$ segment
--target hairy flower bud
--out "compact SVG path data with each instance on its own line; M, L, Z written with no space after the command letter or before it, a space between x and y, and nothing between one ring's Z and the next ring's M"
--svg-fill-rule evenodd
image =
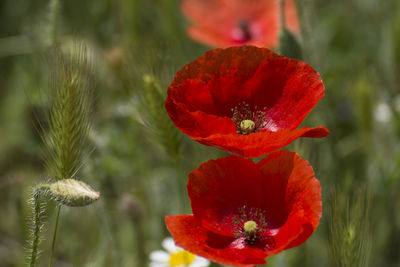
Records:
M83 182L78 180L72 179L63 179L54 183L50 184L49 188L49 192L52 198L59 202L60 204L73 207L80 207L88 205L92 203L100 198L100 193L93 190L90 186Z

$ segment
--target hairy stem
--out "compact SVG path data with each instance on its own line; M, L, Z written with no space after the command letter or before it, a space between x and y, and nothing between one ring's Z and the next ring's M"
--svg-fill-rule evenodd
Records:
M38 253L39 237L42 219L41 221L41 217L40 196L40 190L36 190L34 193L33 202L34 200L34 213L33 230L32 249L29 263L30 262L29 266L32 267L36 266L37 259L38 257Z
M35 189L33 195L34 215L32 229L32 235L31 252L29 258L29 266L31 267L35 267L37 263L38 258L38 254L40 239L40 234L43 223L42 217L43 209L40 202L40 198L43 191L44 192L49 188L49 184L42 184Z

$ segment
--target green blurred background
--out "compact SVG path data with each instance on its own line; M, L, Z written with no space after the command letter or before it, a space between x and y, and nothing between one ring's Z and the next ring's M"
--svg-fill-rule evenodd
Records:
M187 174L206 160L227 154L198 144L176 130L169 120L163 108L166 90L174 75L184 64L202 55L208 48L189 39L185 33L187 22L181 13L178 0L59 0L59 12L54 12L55 0L0 0L0 267L23 266L26 261L26 249L33 209L29 201L34 185L49 179L43 159L43 145L36 129L37 123L49 109L47 94L49 68L47 51L56 39L64 50L78 41L85 43L94 56L93 88L95 96L93 127L90 137L92 152L77 176L102 193L101 199L88 208L62 208L53 266L148 266L148 253L161 247L161 242L168 234L164 222L165 214L190 213L189 201L184 192ZM302 124L309 126L325 125L333 133L325 139L299 139L288 147L310 161L323 188L324 214L317 230L307 243L268 259L268 266L400 266L400 2L396 0L298 0L303 32L301 37L306 61L320 73L326 87L325 96ZM47 266L55 220L55 204L48 200L39 266Z

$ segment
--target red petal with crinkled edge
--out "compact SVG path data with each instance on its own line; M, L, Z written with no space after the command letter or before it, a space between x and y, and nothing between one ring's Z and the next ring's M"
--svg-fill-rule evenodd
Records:
M322 214L321 188L319 182L315 177L313 170L310 164L296 153L287 151L279 151L269 155L269 156L258 163L257 166L264 176L263 183L263 202L262 207L267 213L271 215L270 219L271 227L275 226L279 229L274 238L276 244L274 249L267 251L268 256L276 254L283 250L300 245L307 240L317 227Z
M256 164L251 160L235 156L231 156L205 162L200 167L189 174L188 191L194 216L202 231L214 233L221 240L225 240L226 245L221 247L237 248L248 247L253 249L258 248L264 251L266 256L270 256L292 247L300 245L307 240L317 227L322 213L321 188L310 164L296 153L288 151L278 151L271 154ZM261 211L265 216L267 230L264 234L268 241L249 246L235 238L237 231L236 219L240 216L239 208L245 207ZM193 237L187 236L188 241Z
M231 219L238 213L238 210L244 206L259 207L261 203L262 193L261 187L263 176L253 161L234 156L227 157L208 161L189 174L189 181L187 186L193 212L196 217L198 217L204 227L219 234L229 236L233 236L234 226Z
M279 5L278 1L252 0L253 1L233 0L184 0L182 3L182 10L192 23L188 31L189 36L202 43L217 47L223 47L246 44L264 47L275 47L278 42L278 37L280 29L280 20ZM293 0L286 0L286 12L285 16L288 29L295 33L299 32L299 25L296 7ZM249 38L240 38L238 25L245 21L248 25L250 34Z
M308 128L296 129L310 111L318 102L324 93L324 87L318 73L307 64L301 61L280 56L269 50L250 46L244 46L225 49L217 49L208 51L201 57L183 67L176 75L174 80L168 89L168 95L165 106L169 115L176 126L185 133L201 143L219 148L238 155L249 157L258 157L283 147L299 137L324 137L330 132L322 127L312 129ZM253 108L257 107L265 112L266 127L248 135L238 134L232 118L233 114L232 109L244 102ZM259 143L259 152L255 147L255 141Z
M243 46L224 49L209 50L201 57L188 64L178 71L173 82L168 89L168 98L175 104L181 104L184 112L202 111L208 114L231 118L232 114L231 109L243 101L251 105L266 108L267 118L272 119L278 128L287 127L297 127L307 114L318 102L324 93L324 87L318 73L309 65L296 59L292 59L281 56L265 48L258 48L250 46ZM200 136L212 133L213 129L198 129Z
M289 144L299 137L323 138L331 133L324 127L319 127L313 128L303 127L299 129L288 129L280 130L275 132L269 131L253 133L249 135L225 134L217 134L204 138L192 138L195 140L203 144L224 150L232 154L244 157L251 158L259 157L267 154L273 151L275 151Z
M238 248L232 245L234 238L230 237L222 236L207 230L201 224L193 215L180 215L178 216L166 216L166 225L177 245L190 252L221 264L247 267L264 264L266 263L264 259L266 255L263 250L256 248L252 248L248 247Z

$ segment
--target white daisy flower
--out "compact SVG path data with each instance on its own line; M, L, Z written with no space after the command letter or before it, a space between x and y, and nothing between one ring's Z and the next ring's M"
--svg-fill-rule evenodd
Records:
M152 267L206 267L210 265L210 262L206 259L195 255L180 248L176 246L172 238L167 238L163 240L162 245L166 251L160 250L154 251L150 254L150 258L151 262L149 266Z

